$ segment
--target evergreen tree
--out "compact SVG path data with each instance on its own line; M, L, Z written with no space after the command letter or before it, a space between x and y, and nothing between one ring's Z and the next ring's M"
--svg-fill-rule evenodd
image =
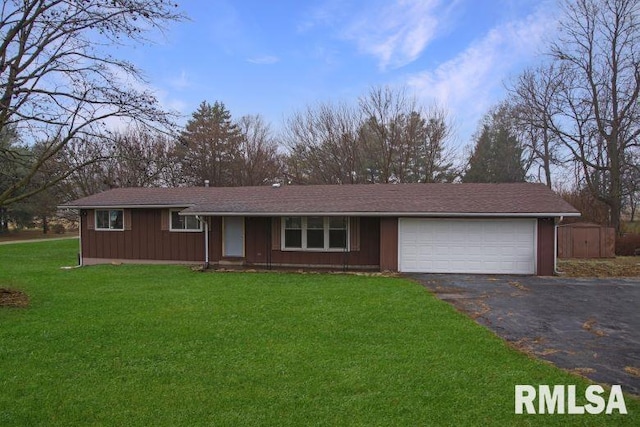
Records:
M205 180L209 180L211 186L236 186L242 184L242 156L240 151L242 136L238 126L232 122L231 114L222 103L217 101L212 106L204 100L190 119L180 137L181 146L179 150L185 180L187 184L201 186Z
M515 182L525 182L526 172L522 158L523 150L522 145L511 129L507 108L499 107L485 116L481 130L478 135L474 149L469 159L467 169L463 177L463 182L479 182L492 183Z

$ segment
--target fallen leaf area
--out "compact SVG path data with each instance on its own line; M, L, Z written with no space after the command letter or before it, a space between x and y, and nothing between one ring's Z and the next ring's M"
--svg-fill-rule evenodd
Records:
M558 261L558 267L562 276L571 277L629 277L640 276L640 257L619 257L608 259L567 259Z
M0 307L17 307L21 308L29 306L29 300L28 296L24 293L18 290L4 288L0 288Z

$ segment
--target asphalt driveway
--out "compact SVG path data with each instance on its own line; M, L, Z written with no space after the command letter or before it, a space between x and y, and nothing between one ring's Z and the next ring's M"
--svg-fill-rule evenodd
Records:
M549 361L560 367L580 374L600 383L620 384L625 392L640 395L640 278L584 279L549 277L418 274L408 275L421 282L439 298L449 302L514 345L538 357Z

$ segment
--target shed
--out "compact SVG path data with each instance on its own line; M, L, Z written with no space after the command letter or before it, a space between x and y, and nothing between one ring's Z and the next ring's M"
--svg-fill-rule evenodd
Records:
M587 222L578 222L558 226L558 258L608 258L615 257L615 228Z

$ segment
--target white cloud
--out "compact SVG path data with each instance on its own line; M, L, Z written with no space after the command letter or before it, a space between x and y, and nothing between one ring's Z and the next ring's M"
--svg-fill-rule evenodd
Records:
M536 59L545 38L555 30L555 21L549 9L541 7L539 11L521 20L512 21L493 28L482 38L475 41L459 54L431 70L427 70L409 77L407 81L408 86L414 89L419 98L429 102L435 101L449 108L460 124L460 135L462 142L467 143L479 120L489 107L504 96L504 82L510 75L519 72L522 67Z
M169 85L173 88L177 90L182 90L188 88L191 84L190 80L189 79L185 70L182 70L179 76L175 77L176 78L169 79Z
M347 25L342 35L345 39L354 41L361 52L372 55L377 58L380 69L399 68L416 60L436 35L440 21L435 17L443 11L439 10L439 0L398 0L378 8L367 6L363 7L363 12Z
M261 56L253 57L247 59L247 62L260 65L268 65L277 63L280 59L276 56L270 55L265 55Z
M355 44L361 53L374 57L378 62L378 66L382 70L399 68L416 60L434 38L445 20L449 11L458 1L428 0L372 0L351 2L343 0L326 0L321 4L309 9L304 20L299 23L297 28L300 33L309 32L319 27L331 27L338 38Z

